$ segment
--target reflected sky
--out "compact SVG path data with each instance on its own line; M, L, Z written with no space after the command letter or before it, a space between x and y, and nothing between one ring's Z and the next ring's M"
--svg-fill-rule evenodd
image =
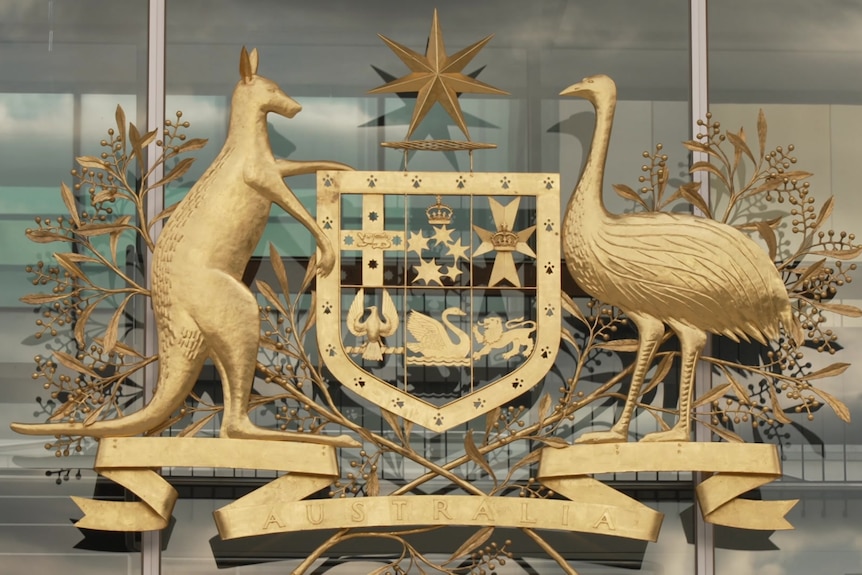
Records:
M787 516L796 530L775 532L770 539L778 549L770 551L744 551L720 549L716 550L716 573L756 573L760 575L809 575L813 573L844 574L854 574L862 572L862 524L859 520L862 515L862 501L849 492L846 498L838 497L831 499L804 498ZM736 531L737 537L744 538L746 532Z

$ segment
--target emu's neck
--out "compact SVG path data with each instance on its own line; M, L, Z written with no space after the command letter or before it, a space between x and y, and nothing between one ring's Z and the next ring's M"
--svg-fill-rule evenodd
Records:
M564 226L573 225L575 219L608 217L608 213L602 200L603 182L603 175L606 162L616 103L614 95L598 95L594 104L596 115L596 122L591 145L586 164L578 184L568 203Z

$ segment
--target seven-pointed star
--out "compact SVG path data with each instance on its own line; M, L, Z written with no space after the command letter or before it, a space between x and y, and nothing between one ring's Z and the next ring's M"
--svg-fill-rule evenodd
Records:
M449 246L449 255L453 256L456 266L459 259L468 260L467 252L471 246L462 244L461 238L459 238L453 242Z
M501 250L494 246L492 239L497 233L505 230L514 233L517 237L517 242L513 250L526 255L535 258L537 254L525 243L535 231L536 226L532 226L521 231L514 231L513 227L521 198L515 198L508 204L503 206L493 198L488 198L496 231L486 230L475 225L472 227L482 241L481 245L473 252L473 257L495 250L496 254L488 286L497 285L501 280L506 280L516 287L520 287L520 283L512 252L511 250Z
M442 272L440 266L436 263L436 259L434 258L427 262L422 258L420 256L420 265L414 266L414 270L417 274L417 277L412 281L415 283L421 280L425 282L425 285L430 285L435 282L438 285L442 285L441 276Z
M421 257L423 250L427 249L430 238L426 238L421 230L417 232L410 231L408 238L407 252L414 252Z
M371 127L405 125L410 125L414 103L418 92L399 92L397 94L401 101L401 107L385 112L381 115L359 126L361 127ZM433 110L429 112L425 122L419 126L414 134L418 140L450 140L450 126L454 124L454 119L450 118L441 108L439 116L435 121ZM465 111L464 116L466 124L472 127L489 128L500 128L495 124ZM443 155L454 170L459 171L458 161L455 154L455 150L442 150ZM395 79L394 76L372 65L372 67L381 77L384 82L389 82ZM477 80L479 75L486 67L482 66L467 75Z
M448 245L452 240L452 234L455 230L449 229L446 225L435 227L433 239L438 243L436 244Z
M450 56L446 55L442 32L439 26L437 12L435 8L427 49L424 56L382 35L378 35L408 67L412 72L370 91L371 94L417 91L417 99L407 136L407 140L435 103L439 102L469 140L470 137L458 99L458 93L480 93L504 95L509 93L463 74L462 70L491 39L493 34Z

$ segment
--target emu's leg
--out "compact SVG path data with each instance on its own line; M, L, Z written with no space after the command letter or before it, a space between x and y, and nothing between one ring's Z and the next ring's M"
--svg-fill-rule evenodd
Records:
M638 329L639 343L635 367L632 377L632 382L621 417L609 431L589 432L576 439L576 443L607 443L626 442L628 438L628 430L643 382L664 334L664 326L662 322L650 316L626 312L630 319L634 322Z
M706 341L706 335L702 330L674 321L668 321L668 325L678 336L681 346L680 406L679 419L678 423L669 430L648 434L640 440L647 442L669 441L678 442L690 441L692 402L694 387L695 368Z

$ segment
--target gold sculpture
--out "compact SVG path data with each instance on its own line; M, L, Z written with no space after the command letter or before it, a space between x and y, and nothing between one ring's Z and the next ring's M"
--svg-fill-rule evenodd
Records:
M384 347L382 338L394 335L399 325L398 313L387 291L383 290L382 318L378 313L378 306L367 307L370 313L366 319L362 320L365 311L364 300L364 290L360 289L357 293L347 312L347 327L353 335L366 338L360 349L363 359L379 361L383 359L383 353Z
M442 311L439 320L415 310L409 312L407 320L407 327L409 334L415 338L415 342L407 341L407 349L418 355L411 356L408 361L420 365L469 365L468 357L471 347L471 343L469 335L448 320L451 315L463 316L467 314L458 307L450 307Z
M541 532L548 529L656 540L663 515L594 478L603 472L701 471L714 474L695 490L706 522L750 529L788 529L784 516L794 501L748 501L739 496L781 476L777 446L745 444L733 427L742 422L771 433L790 422L791 410L809 417L825 403L847 422L847 406L811 381L840 373L848 366L839 362L813 372L801 362L801 334L769 347L758 365L714 357L700 357L727 379L699 397L683 396L679 426L662 437L679 443L570 445L578 410L616 398L615 387L632 374L640 380L625 407L626 424L635 404L662 423L662 409L640 399L664 379L680 351L656 347L665 321L683 342L684 387L707 326L684 316L687 309L714 305L695 296L716 292L710 279L681 286L672 299L643 301L671 283L668 252L687 266L674 272L687 275L709 262L719 270L729 261L697 250L718 229L732 242L738 269L753 265L768 282L771 320L760 324L762 305L727 289L714 299L726 305L722 335L771 341L799 319L806 339L821 351L835 351L837 337L822 325L823 312L862 316L859 309L829 301L854 267L826 264L824 258L851 259L862 253L852 234L819 231L832 209L831 199L815 214L805 181L809 174L790 168L792 147L766 151L766 119L758 119L759 157L755 157L743 137L710 124L686 147L709 154L715 164L695 164L691 169L708 171L729 188L725 224L743 199L756 197L808 206L792 233L804 236L797 249L778 255L774 220L741 224L760 235L771 251L766 260L726 226L660 213L615 217L605 213L600 201L601 176L613 112L613 84L604 77L587 84L599 118L593 148L562 230L567 261L584 287L609 300L579 305L560 290L559 174L355 172L340 164L274 160L265 140L265 113L256 112L249 146L226 149L190 194L208 190L196 208L187 201L154 218L172 217L155 251L154 302L161 332L178 345L165 351L166 361L190 372L206 351L226 352L184 318L200 303L252 301L237 281L261 228L223 230L243 222L213 220L208 200L229 171L251 205L231 206L262 225L273 201L293 206L293 215L314 233L320 253L298 286L291 283L279 252L269 247L276 285L258 279L260 306L217 310L230 320L221 328L254 354L242 357L276 393L249 396L250 381L226 378L225 424L219 441L192 437L223 410L192 394L176 415L157 423L152 432L174 425L182 437L102 437L93 468L138 495L137 502L75 500L85 514L79 525L96 529L133 530L165 528L177 494L156 470L164 465L272 469L286 474L213 513L220 536L224 539L309 529L334 530L292 572L304 574L335 545L364 537L400 543L403 552L378 571L406 572L416 567L453 575L493 569L522 548L499 537L498 526L517 527L568 575L576 572ZM79 213L69 187L60 188L70 219L37 219L38 228L27 232L33 241L76 243L77 251L55 254L56 264L31 266L34 282L53 291L22 298L42 307L37 334L57 335L73 324L75 352L37 356L35 377L50 391L49 424L25 430L63 429L47 446L62 456L91 429L127 433L121 413L130 374L153 361L118 340L118 325L130 298L150 296L116 261L117 236L129 230L152 250L144 204L146 192L183 175L192 161L182 159L159 184L134 189L124 178L133 157L142 167L144 146L164 146L156 161L165 163L204 144L178 136L180 113L160 142L154 132L140 135L119 110L102 158L80 157L75 190L90 190L90 207ZM647 211L658 212L681 198L711 217L710 207L689 183L667 197L667 160L659 144L648 160L639 192L618 184L615 190ZM435 15L427 70L403 81L430 84L419 105L427 111L452 78ZM475 525L477 530L444 561L425 555L410 538L452 525ZM296 203L280 176L319 167L317 225ZM457 455L432 453L412 432L417 424L435 432L466 426ZM376 404L384 429L366 427L334 398L333 384ZM588 375L601 354L639 351L637 360L596 385ZM325 425L339 426L362 440L362 450L343 453L349 464L339 469L334 445L351 443L348 437L317 439ZM413 392L420 384L437 391L441 373L458 373L456 394L434 402ZM688 403L700 408L697 421L728 442L688 442ZM242 53L237 94L268 82L256 75L256 53ZM117 293L122 298L106 328L84 329L93 310ZM104 266L118 278L120 287L103 288L82 272L79 263ZM246 426L245 411L266 405L280 431ZM642 247L613 226L628 221L660 265L639 259ZM418 470L398 484L382 480L382 468L390 464ZM640 341L619 336L629 321L619 307L638 296L637 306L624 308L640 329ZM139 220L108 210L114 199L132 201ZM558 346L574 369L570 378L556 379ZM205 261L188 258L191 229ZM90 238L109 235L111 254L104 254ZM315 327L319 354L332 374L326 376L312 350ZM207 242L226 247L233 256L220 260ZM669 221L676 226L656 240L653 228ZM623 270L630 279L608 286L608 276ZM625 441L625 431L587 439ZM788 283L783 293L774 280L776 265ZM458 54L470 57L487 39ZM738 189L734 175L751 173ZM239 133L232 116L229 141ZM524 393L542 383L546 392ZM243 157L243 171L229 162ZM739 169L747 157L755 169ZM748 375L760 382L746 389Z
M344 269L346 257L361 261L361 272L344 283L337 273L318 279L316 299L317 335L322 358L334 377L348 390L408 421L440 433L498 408L541 382L552 366L557 353L562 312L560 301L559 180L557 174L319 171L317 216L336 251L336 269ZM442 378L445 369L451 394L442 402L430 401L411 389ZM486 291L493 288L499 311L484 311ZM513 230L520 207L522 217L544 223ZM496 233L472 224L480 216L495 223ZM359 212L362 216L346 230L340 223ZM461 216L450 204L469 206ZM475 256L491 255L483 268ZM377 297L380 305L366 306L364 301ZM347 204L354 204L359 210L344 212ZM358 362L357 355L377 363ZM348 332L358 339L352 346Z
M489 200L496 230L488 230L476 225L472 227L481 240L481 244L473 253L473 258L494 250L495 256L489 286L494 286L503 281L507 281L515 287L520 287L520 282L515 266L513 257L514 251L535 258L535 254L526 242L533 234L537 226L531 226L519 231L514 231L514 223L520 204L520 199L516 198L504 206L493 199Z
M411 122L406 135L408 139L435 103L439 103L467 137L470 138L458 97L458 93L469 93L507 95L506 92L463 74L463 69L494 36L490 35L452 55L447 55L436 9L435 8L428 43L424 56L382 35L378 35L410 69L411 73L370 91L371 94L390 93L417 91L418 95Z
M408 67L411 73L370 91L371 94L409 92L414 90L418 92L417 100L405 140L400 142L384 142L382 146L404 150L406 167L408 150L433 150L438 151L469 150L472 172L472 152L476 149L497 148L494 144L472 142L458 98L460 93L508 95L508 93L462 73L463 69L494 36L490 35L452 55L447 55L437 13L435 8L426 52L424 56L382 35L378 35ZM435 103L439 103L467 137L467 141L437 140L410 141L410 136Z
M802 342L802 330L793 315L785 286L768 255L736 228L705 218L670 213L608 214L601 199L604 168L616 104L616 86L608 76L591 76L560 93L587 98L596 108L596 127L586 166L566 210L563 227L563 251L571 274L586 292L604 302L619 307L638 328L639 343L629 394L621 417L611 430L584 434L578 443L627 442L629 425L640 390L664 334L666 324L676 333L682 346L679 421L672 429L647 435L642 441L690 441L694 370L709 331L735 340L752 338L762 342L780 337L780 325L795 342Z
M536 330L537 325L535 321L518 318L509 320L504 323L500 317L494 316L486 318L473 327L473 336L482 347L475 352L473 358L478 359L489 354L495 350L507 350L501 355L502 359L509 359L518 355L527 357L532 353L534 346L531 334Z
M345 446L357 445L353 438L286 432L258 427L249 420L248 407L257 360L260 326L258 305L250 289L241 282L243 272L263 232L273 202L310 230L317 240L320 253L317 270L323 275L331 273L336 258L328 239L282 178L323 169L336 170L351 169L342 163L323 161L300 162L272 157L265 118L270 112L291 118L302 108L272 81L257 74L258 56L256 49L249 54L243 46L240 58L240 80L233 93L229 132L221 152L171 216L153 254L153 301L159 345L159 380L152 400L141 410L117 419L83 423L11 424L18 433L43 435L130 436L151 431L168 419L191 392L206 358L212 357L223 381L225 402L221 428L221 437L304 441Z

